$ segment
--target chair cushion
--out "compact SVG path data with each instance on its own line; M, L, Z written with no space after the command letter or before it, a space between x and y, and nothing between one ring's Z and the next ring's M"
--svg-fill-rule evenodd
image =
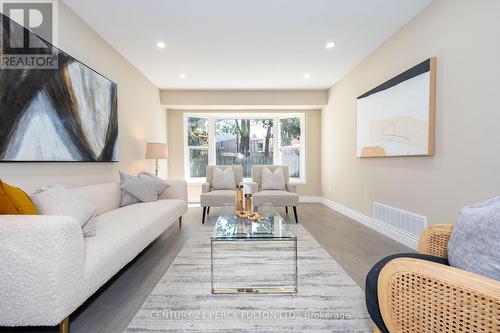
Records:
M254 207L259 206L264 203L270 203L274 206L278 207L289 206L298 206L299 202L299 195L295 193L291 192L284 191L278 190L264 190L254 194Z
M283 168L279 167L272 171L267 167L262 167L262 173L261 177L262 181L261 186L261 190L286 190L286 183L283 171Z
M206 193L201 193L200 200L201 206L206 207L215 206L223 206L226 204L235 204L236 200L236 190L213 190Z
M500 196L478 204L464 207L460 212L458 220L452 232L448 245L448 259L451 266L491 278L500 281Z
M218 190L231 190L235 189L236 184L235 183L235 174L232 168L227 168L223 169L216 166L213 172L213 177L212 188Z

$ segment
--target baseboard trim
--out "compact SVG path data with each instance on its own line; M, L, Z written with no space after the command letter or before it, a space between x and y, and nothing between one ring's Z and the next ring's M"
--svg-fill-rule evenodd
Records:
M361 213L351 209L331 200L325 198L321 198L321 203L326 206L356 221L378 232L415 250L419 249L418 248L418 240L411 237L398 231L388 227L378 222L372 218L365 215Z
M302 203L322 203L322 200L323 198L319 196L300 196L299 198L299 202Z

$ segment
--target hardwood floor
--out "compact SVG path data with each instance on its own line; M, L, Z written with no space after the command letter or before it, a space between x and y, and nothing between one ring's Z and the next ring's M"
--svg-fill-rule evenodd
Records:
M70 328L72 333L106 333L122 332L126 328L149 294L168 268L189 237L194 233L201 222L201 207L192 207L184 216L181 230L176 222L90 299L70 316ZM308 231L328 252L343 268L360 287L364 289L364 278L369 269L380 259L390 254L404 252L415 252L409 248L366 227L320 204L301 204L298 210L299 221ZM58 332L58 327L37 327L35 328L0 328L0 332ZM219 210L215 208L210 213L205 223L215 223ZM289 223L295 223L292 213L288 217ZM284 208L280 213L285 214Z

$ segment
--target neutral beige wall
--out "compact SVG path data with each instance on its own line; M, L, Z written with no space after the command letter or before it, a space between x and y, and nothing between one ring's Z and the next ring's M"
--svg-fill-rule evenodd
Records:
M209 107L212 109L220 107L226 108L233 107L244 108L248 109L255 108L263 109L268 108L279 108L283 109L285 106L297 108L317 109L327 104L328 100L328 89L322 90L161 90L161 104L171 109L189 108Z
M150 140L155 141L166 141L166 117L164 109L160 105L159 90L137 70L125 60L122 56L60 1L59 3L59 44L61 49L117 83L118 87L119 150L119 163L0 163L0 178L24 188L30 191L40 186L57 183L69 186L76 186L118 180L118 169L136 172L144 168L152 170L152 161L144 161L145 143ZM164 163L162 172L166 177L166 163Z
M315 196L320 195L321 189L320 151L321 141L321 110L243 110L196 110L196 112L223 113L245 112L246 113L269 113L292 112L305 112L306 116L306 184L297 186L298 193L302 195ZM167 112L169 154L168 167L170 179L184 178L183 125L183 113L191 111L169 109ZM199 200L199 194L201 190L201 185L192 185L189 189L189 194L190 198Z
M434 2L338 82L330 91L330 104L322 112L322 190L325 197L368 216L372 216L372 203L375 201L428 216L430 223L454 223L460 208L466 204L478 202L500 194L500 110L498 104L500 69L500 1L436 0ZM437 56L436 152L434 157L419 157L364 159L356 158L356 97L397 74L431 56Z

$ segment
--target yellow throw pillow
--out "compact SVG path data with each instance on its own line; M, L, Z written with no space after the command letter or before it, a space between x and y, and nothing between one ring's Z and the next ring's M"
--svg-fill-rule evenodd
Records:
M38 215L38 211L30 198L25 192L20 189L16 187L11 186L5 183L0 180L0 214L7 215Z

